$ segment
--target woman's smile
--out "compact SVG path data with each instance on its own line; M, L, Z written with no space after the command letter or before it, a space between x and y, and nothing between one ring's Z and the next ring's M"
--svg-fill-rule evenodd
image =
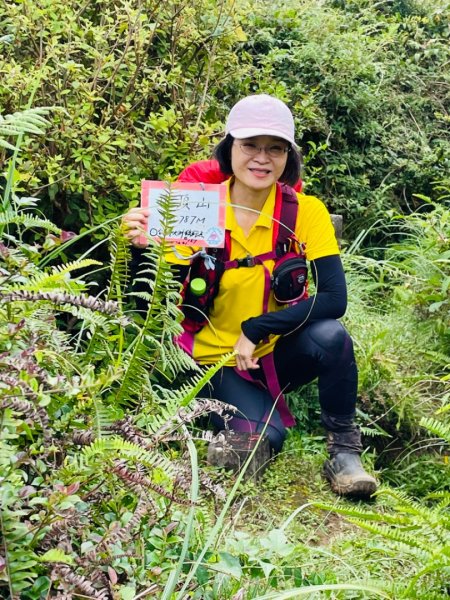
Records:
M250 172L252 172L256 177L261 178L265 177L271 173L272 172L268 169L264 169L255 167L249 167Z
M259 194L265 190L269 190L278 180L284 171L287 160L287 152L283 152L278 156L271 156L275 148L286 148L286 142L277 137L266 135L262 135L249 138L241 139L235 139L231 151L231 161L235 182L240 189L240 196L245 187L248 191Z

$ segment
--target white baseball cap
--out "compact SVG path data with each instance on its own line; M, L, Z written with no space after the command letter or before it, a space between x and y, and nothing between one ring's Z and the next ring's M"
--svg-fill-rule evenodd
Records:
M259 94L245 97L234 105L228 116L226 124L225 133L232 135L235 139L240 139L262 135L269 135L281 138L296 146L295 139L295 129L294 120L291 111L285 103L278 99L266 94Z

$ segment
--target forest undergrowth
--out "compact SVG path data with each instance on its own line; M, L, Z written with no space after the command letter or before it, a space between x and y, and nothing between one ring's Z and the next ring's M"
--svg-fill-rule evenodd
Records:
M6 600L136 600L153 597L163 600L281 600L291 598L367 598L442 600L450 595L450 183L448 2L400 0L373 3L366 0L227 1L118 0L107 4L56 0L21 0L0 6L0 161L1 165L0 272L0 597ZM120 225L121 213L137 202L141 178L173 178L190 160L208 157L231 104L251 92L273 93L292 106L305 154L306 189L324 199L331 210L346 214L342 256L348 280L349 304L344 321L354 340L359 370L358 420L365 438L364 462L382 483L377 495L366 503L335 498L320 474L326 450L314 384L289 395L297 422L284 447L257 481L207 466L206 448L213 435L197 423L225 407L198 394L218 366L200 370L171 340L179 331L179 288L165 259L165 245L150 244L142 277L150 282L147 315L137 315L130 289L129 248ZM166 232L174 225L169 193L162 202Z

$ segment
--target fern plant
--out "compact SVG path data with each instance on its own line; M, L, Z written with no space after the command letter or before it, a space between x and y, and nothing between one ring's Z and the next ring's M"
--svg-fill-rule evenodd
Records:
M45 594L51 596L64 589L104 598L111 598L119 579L128 581L128 573L134 573L131 579L137 585L152 585L152 569L159 567L161 557L146 558L146 547L159 544L158 533L163 523L170 524L174 507L194 507L197 497L191 491L193 474L189 463L166 450L167 443L174 439L180 448L191 442L186 426L201 414L224 409L205 399L195 408L196 397L211 375L222 363L209 371L199 370L188 385L169 390L147 377L140 379L139 406L126 412L116 400L120 390L136 399L124 386L122 378L130 367L127 356L132 357L137 344L151 346L156 313L143 324L126 317L123 307L115 300L102 300L86 295L86 283L75 275L77 269L92 267L93 262L86 259L42 271L11 243L0 248L0 419L0 453L2 484L2 549L0 553L0 594L6 598L33 598L38 586L44 586ZM57 317L59 311L69 311L84 325L76 336L59 329ZM166 314L167 329L162 331L159 323L155 328L162 336L152 348L160 349L171 331L178 331L177 319L171 324ZM179 524L176 546L180 553L184 526ZM147 356L144 369L158 360L157 352ZM117 291L122 284L122 269L116 268ZM171 563L169 559L159 589L163 588ZM163 299L163 280L156 286ZM86 358L85 348L90 348L90 359ZM117 243L117 253L124 246Z
M26 133L42 135L49 123L46 117L51 109L47 107L40 107L36 108L32 108L11 114L3 115L0 114L0 147L15 151L17 147L8 142L5 138L16 137L21 136Z
M24 213L24 204L16 203L1 216L0 224L8 233L0 246L0 437L1 499L0 596L6 598L31 600L75 594L107 599L126 593L127 585L162 591L174 565L179 575L194 539L199 480L217 495L222 491L197 470L195 449L188 426L201 415L223 411L224 407L210 400L196 401L200 391L228 357L209 370L198 368L171 340L179 332L178 287L164 258L166 245L150 245L147 264L142 275L149 282L149 311L144 320L128 313L128 245L119 226L110 233L110 282L103 299L89 295L89 272L100 265L90 257L42 268L46 245L23 243L28 227L45 235L61 235L61 231L44 218L35 218L32 201ZM163 386L184 367L196 368L191 380L178 388ZM172 223L170 192L162 203L168 231ZM60 314L69 313L73 321L71 330L66 330ZM190 511L186 525L177 514L177 506ZM155 584L154 571L164 567ZM186 460L183 449L188 449L191 460ZM168 550L160 550L163 537ZM167 443L177 444L169 450Z
M128 400L130 396L138 397L146 382L150 382L155 373L167 373L171 377L182 368L196 369L195 363L171 340L183 331L179 325L180 317L178 306L180 300L179 285L174 279L171 269L165 258L169 248L164 238L172 231L176 220L173 208L173 198L170 189L160 197L159 206L163 233L161 242L157 243L150 240L145 262L137 279L138 282L146 284L148 291L134 293L147 302L148 306L143 325L128 351L123 354L124 372L121 385L117 393L117 401L120 403Z

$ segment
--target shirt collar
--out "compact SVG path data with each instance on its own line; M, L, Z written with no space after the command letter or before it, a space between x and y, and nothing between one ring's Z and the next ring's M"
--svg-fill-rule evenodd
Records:
M271 228L273 223L273 217L275 208L276 190L276 185L273 185L258 218L253 227L260 227ZM226 228L232 231L238 226L231 203L230 193L230 189L233 178L231 178L225 182L227 190L226 195Z

